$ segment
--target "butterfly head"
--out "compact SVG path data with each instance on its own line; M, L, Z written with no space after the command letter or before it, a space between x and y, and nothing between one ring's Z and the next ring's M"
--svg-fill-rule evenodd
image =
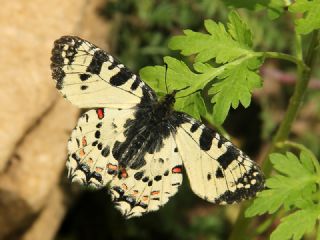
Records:
M174 90L170 93L166 94L163 101L163 105L167 106L168 107L172 108L176 100L176 97L175 97L177 93L186 89L190 87L188 86L181 89L178 89Z

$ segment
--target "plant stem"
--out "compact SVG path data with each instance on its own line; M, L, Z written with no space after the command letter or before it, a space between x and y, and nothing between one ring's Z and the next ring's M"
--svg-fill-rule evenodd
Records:
M290 100L288 108L285 114L284 118L279 127L274 137L271 145L263 163L263 170L266 176L270 175L271 169L271 164L268 160L268 155L273 152L276 148L276 144L279 142L285 141L288 137L293 123L297 115L299 109L303 102L303 100L308 84L310 80L311 72L312 67L316 59L318 52L316 48L319 43L319 31L313 31L311 41L307 52L304 61L308 68L305 68L298 64L298 73L299 77L295 87L294 92Z
M265 173L266 177L270 175L272 169L270 161L268 159L269 154L276 150L276 143L286 140L290 132L293 123L297 115L299 108L301 105L310 79L312 67L316 59L318 52L317 46L319 45L319 30L317 30L312 33L311 41L304 59L304 63L302 64L299 59L285 54L272 54L268 53L266 56L278 58L288 60L296 63L298 67L298 80L295 87L294 92L290 100L287 112L285 114L284 118L279 127L275 135L263 162L263 172ZM237 219L234 225L233 230L230 235L229 240L237 240L248 239L247 235L247 230L251 222L251 219L245 218L244 214L246 209L247 204L241 206L241 208Z
M300 66L306 69L310 69L309 68L301 59L295 57L295 56L278 52L264 52L263 55L267 58L273 58L286 60L294 63L298 66Z

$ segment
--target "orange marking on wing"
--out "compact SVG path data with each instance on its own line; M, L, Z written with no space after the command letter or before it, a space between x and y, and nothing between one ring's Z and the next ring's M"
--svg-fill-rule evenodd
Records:
M90 166L93 162L93 159L91 158L88 159L88 163Z
M99 167L96 167L96 172L100 172L99 173L103 171L103 168Z
M152 190L151 195L157 195L161 192L159 191L153 191Z
M80 157L83 157L85 155L85 151L82 149L80 149L79 153Z
M149 197L147 196L143 196L142 199L144 201L148 201Z
M84 135L82 139L82 144L83 146L87 146L87 144L86 137Z
M123 189L126 190L128 189L127 185L123 183L122 186Z
M136 195L140 192L137 190L133 190L133 191L132 195Z
M107 164L106 168L107 167L109 169L117 171L118 170L118 166L117 165L109 164L111 163Z

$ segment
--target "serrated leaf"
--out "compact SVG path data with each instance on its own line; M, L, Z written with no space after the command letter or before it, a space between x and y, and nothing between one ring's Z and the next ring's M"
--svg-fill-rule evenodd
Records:
M197 71L199 73L204 73L211 70L212 68L212 66L210 64L206 63L196 62L193 66L196 72Z
M316 222L320 215L320 208L318 205L314 205L306 209L299 210L282 219L281 222L274 232L271 235L270 240L285 240L289 239L298 240L302 238L305 233L309 233L314 229Z
M248 26L245 22L241 20L240 16L235 12L231 12L229 15L228 31L233 38L234 39L239 42L251 48L253 44L252 39L252 35L251 31Z
M302 203L303 199L308 199L312 193L316 192L316 183L317 179L313 173L300 162L302 161L293 154L288 152L286 155L275 153L270 155L270 160L276 170L280 173L273 176L266 181L266 185L268 189L261 192L254 201L252 205L247 209L246 214L247 217L251 217L255 215L259 215L267 212L271 214L278 210L282 206L287 209L294 205L297 206L301 206L307 202Z
M252 54L254 52L250 49L252 45L251 33L246 24L241 19L237 13L231 12L229 16L228 31L225 28L223 24L208 20L205 21L205 27L209 34L200 33L189 30L185 30L183 36L177 36L172 38L169 42L169 48L176 50L180 50L182 54L188 56L193 54L197 54L195 61L198 62L206 62L214 58L217 63L224 63L232 61L240 57Z
M312 160L312 156L310 156L307 152L303 151L301 151L300 156L300 160L302 164L305 168L306 169L311 173L315 173L315 168L314 164Z
M251 95L252 91L256 88L261 87L261 80L260 76L249 68L250 62L253 60L246 60L236 65L234 65L228 68L226 68L224 72L218 76L219 81L215 82L209 90L209 94L213 95L211 101L214 105L213 114L215 123L222 123L225 119L229 111L230 107L237 108L240 102L245 108L248 107L251 101Z
M289 7L289 11L296 13L304 13L304 17L300 18L295 21L296 27L296 31L301 34L307 34L311 32L316 29L320 29L320 1L318 0L309 1L307 0L301 0L297 1Z

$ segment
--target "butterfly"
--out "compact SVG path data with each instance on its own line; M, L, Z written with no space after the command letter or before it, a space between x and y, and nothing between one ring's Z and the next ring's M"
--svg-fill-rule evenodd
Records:
M51 59L52 76L56 83L56 87L68 101L80 108L90 109L79 118L77 125L74 129L68 142L68 158L67 162L68 176L72 181L95 188L108 187L112 200L118 210L127 218L139 216L148 212L155 211L165 204L178 190L183 178L183 168L185 168L193 192L200 197L210 202L220 204L230 204L253 197L256 193L264 188L264 177L258 166L245 154L225 138L210 128L185 113L174 110L175 97L179 90L175 90L159 99L154 91L136 75L110 55L94 45L78 37L72 36L64 36L55 41Z

